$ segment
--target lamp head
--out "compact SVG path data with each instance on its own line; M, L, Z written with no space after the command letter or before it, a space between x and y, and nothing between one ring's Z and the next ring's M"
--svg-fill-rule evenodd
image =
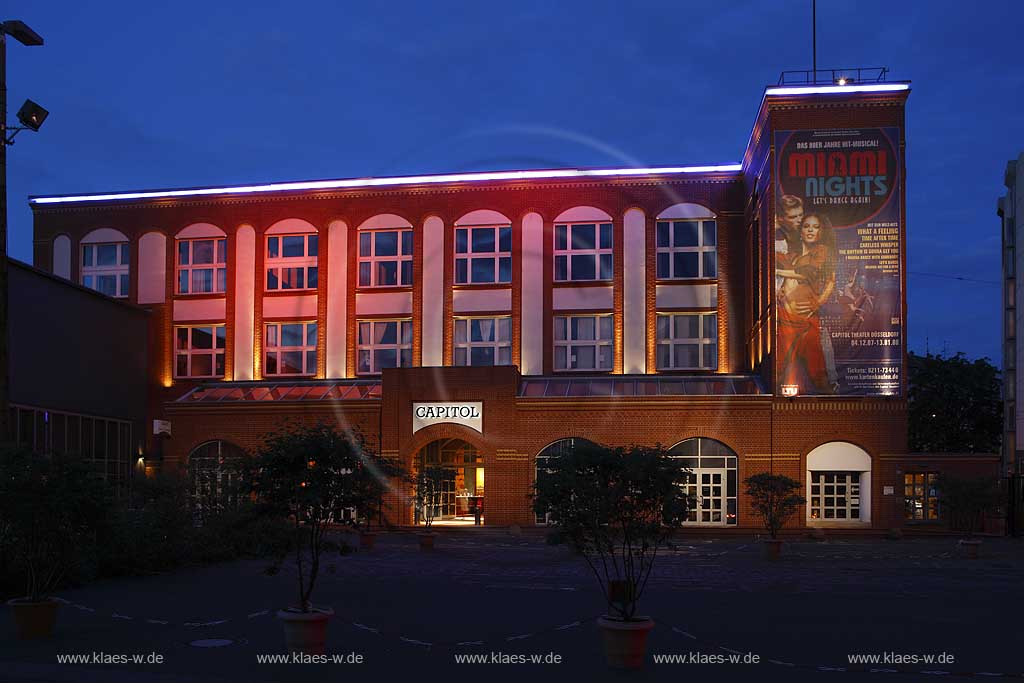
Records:
M38 104L30 100L26 100L17 113L18 120L27 128L37 132L47 117L49 112Z

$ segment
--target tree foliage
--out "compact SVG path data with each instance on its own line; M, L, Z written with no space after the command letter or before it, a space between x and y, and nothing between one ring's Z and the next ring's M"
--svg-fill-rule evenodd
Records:
M777 538L778 531L783 527L788 518L798 511L807 500L798 493L802 485L797 481L784 475L765 473L749 476L744 482L747 487L746 494L750 496L752 507L761 517L772 539Z
M35 602L47 598L86 555L95 547L97 531L103 524L110 501L110 489L79 460L68 457L36 454L27 449L9 448L0 452L0 551L9 557L16 571L25 579L25 596Z
M941 509L952 529L963 531L970 538L981 526L984 514L998 507L1002 499L997 480L991 477L964 478L943 473L937 477L936 486L938 490Z
M970 360L961 352L950 357L928 354L923 356L909 353L909 393L908 397L909 447L915 452L997 453L1000 448L1002 433L1002 408L1000 371L986 358Z
M658 551L668 540L674 529L685 520L692 502L683 487L687 471L661 447L609 447L584 441L560 455L549 459L544 469L539 472L535 486L534 509L539 514L547 514L550 522L568 544L583 555L598 580L612 616L625 620L633 619Z
M418 471L414 481L414 501L421 519L427 528L431 526L442 497L444 482L452 476L446 469L436 466L428 466L422 468Z
M294 532L287 552L293 554L298 576L299 609L306 611L313 609L310 600L318 576L322 554L334 546L326 537L331 525L342 523L354 526L358 522L342 513L353 508L359 515L378 506L392 478L401 475L397 463L370 450L358 434L339 431L332 424L320 423L315 425L289 425L265 437L263 446L247 464L248 471L243 479L249 482L255 498L273 514L284 516L291 520Z

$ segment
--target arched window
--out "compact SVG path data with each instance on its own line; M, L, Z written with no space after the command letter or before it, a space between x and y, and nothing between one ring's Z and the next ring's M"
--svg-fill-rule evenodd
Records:
M614 230L612 217L602 210L591 207L575 207L559 215L554 222L554 282L595 281L610 281L613 276L613 258Z
M81 241L81 284L86 287L115 298L125 298L129 296L130 286L130 245L128 237L120 231L108 227L90 231Z
M693 504L685 524L718 526L717 525L737 525L737 454L725 444L709 438L698 437L685 440L669 449L669 454L677 459L681 467L689 469L684 486Z
M479 284L510 283L512 274L512 231L510 219L495 211L479 210L467 214L454 222L455 247L454 278L455 284Z
M358 269L357 286L361 288L383 287L412 286L413 264L413 227L409 221L393 214L382 214L366 220L358 229Z
M717 266L717 226L714 213L700 205L684 203L672 206L659 214L656 221L657 279L662 280L695 279L713 279L718 277Z
M575 448L581 446L595 446L594 442L585 439L573 437L561 439L552 443L540 451L536 457L535 470L535 480L540 481L543 476L550 472L548 465L555 459L570 452ZM535 522L539 525L549 524L549 513L537 513Z
M193 513L196 522L201 524L206 515L237 506L242 498L240 471L239 467L247 454L242 448L229 442L217 440L204 443L191 452L188 463Z

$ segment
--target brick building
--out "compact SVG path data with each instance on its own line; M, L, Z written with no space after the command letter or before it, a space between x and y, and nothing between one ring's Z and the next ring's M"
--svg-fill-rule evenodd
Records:
M171 423L171 437L150 437L146 452L159 467L216 473L219 462L258 445L262 435L289 420L329 420L350 427L410 468L437 463L452 472L441 519L460 524L479 501L486 525L537 524L528 496L538 468L577 438L613 444L663 443L691 470L691 490L699 500L691 524L745 529L760 526L741 490L744 477L771 469L806 483L807 510L795 524L868 530L890 528L934 505L906 454L904 233L904 106L910 88L905 82L770 88L765 91L741 164L643 169L514 171L33 198L36 266L152 310L149 415ZM780 301L795 307L807 284L814 239L801 246L780 222L792 200L777 177L776 138L783 130L791 137L813 132L827 142L800 143L802 149L828 148L831 133L856 133L845 146L888 144L890 157L850 157L851 168L820 153L822 170L807 173L804 215L836 193L860 193L854 162L886 191L887 225L890 256L872 262L890 278L888 332L861 331L867 305L851 306L860 317L840 334L837 313L827 335L814 312L787 317L786 326L805 324L795 365L784 365L775 351ZM856 275L830 266L813 308L838 307L863 288ZM396 524L415 522L405 491L398 487L389 517ZM888 345L872 363L849 362L847 345Z

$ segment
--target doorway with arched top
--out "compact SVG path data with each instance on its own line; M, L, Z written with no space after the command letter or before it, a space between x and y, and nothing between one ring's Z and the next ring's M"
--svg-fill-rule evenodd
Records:
M484 465L482 455L474 445L457 438L442 438L426 443L413 458L414 476L426 468L438 468L443 472L440 495L433 507L433 524L441 526L471 526L483 524L485 511L484 496ZM423 524L423 515L421 509L414 509L414 524Z

